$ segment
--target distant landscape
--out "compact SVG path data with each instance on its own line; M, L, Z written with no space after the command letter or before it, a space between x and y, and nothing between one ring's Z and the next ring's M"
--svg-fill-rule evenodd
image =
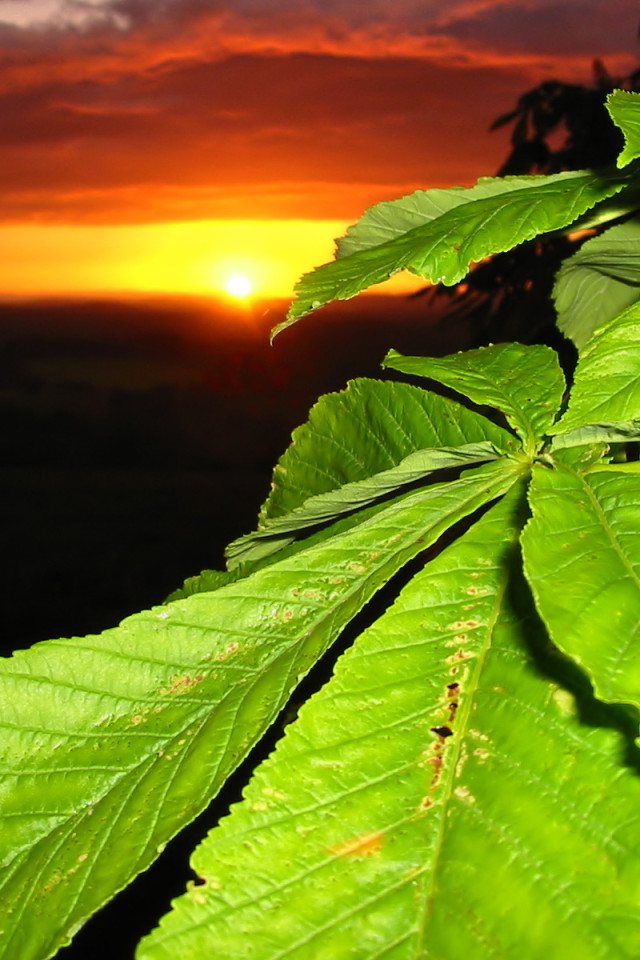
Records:
M390 346L407 353L444 354L465 346L467 334L463 324L442 321L423 298L365 296L330 307L284 331L270 347L269 330L284 318L287 302L273 301L238 305L205 299L6 300L0 304L0 523L2 538L4 602L1 655L42 640L97 632L117 624L126 615L159 603L186 578L205 568L223 568L225 544L254 528L259 507L267 495L273 465L319 395L344 388L350 377L382 375L379 364ZM67 960L131 957L138 938L151 929L191 876L187 861L192 848L238 796L252 761L248 758L205 812L170 843L157 862L92 918L60 956Z
M412 353L443 354L465 346L466 330L431 313L424 298L366 296L327 308L284 332L269 346L269 330L285 316L286 301L264 301L247 306L202 299L55 300L5 301L0 305L0 500L6 594L2 654L43 639L96 632L113 625L128 614L162 601L183 579L207 567L222 567L224 544L253 528L257 512L267 493L272 465L288 444L292 429L305 420L310 406L323 392L342 389L350 377L382 375L378 365L389 347Z

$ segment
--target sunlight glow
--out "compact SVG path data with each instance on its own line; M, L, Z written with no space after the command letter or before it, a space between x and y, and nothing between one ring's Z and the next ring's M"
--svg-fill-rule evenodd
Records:
M323 220L249 221L209 221L128 225L0 224L0 296L99 293L184 294L202 296L233 296L239 304L251 298L290 297L299 275L333 258L335 237L345 233L348 222ZM403 272L374 291L401 294L424 285L422 281ZM243 294L229 290L228 283L233 275L244 278L242 286L251 283L251 290Z
M225 285L225 290L229 296L240 299L244 299L252 293L253 285L249 277L244 274L234 273L229 276Z

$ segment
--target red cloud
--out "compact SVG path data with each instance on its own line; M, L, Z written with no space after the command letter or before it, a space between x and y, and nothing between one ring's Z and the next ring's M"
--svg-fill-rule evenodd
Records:
M307 3L246 0L232 4L196 0L115 0L91 7L71 4L74 23L22 28L0 25L0 147L3 157L0 206L4 219L133 220L215 217L348 217L357 215L365 202L421 186L470 181L479 174L492 173L506 152L506 142L485 132L494 115L509 109L523 89L548 76L553 66L588 80L592 55L609 52L601 45L589 50L587 28L558 62L558 30L544 46L543 15L579 16L576 3L537 5L480 0L454 3L376 2ZM627 2L606 3L608 21L618 25L611 6L624 13ZM529 30L515 31L518 11ZM601 29L599 17L581 18Z

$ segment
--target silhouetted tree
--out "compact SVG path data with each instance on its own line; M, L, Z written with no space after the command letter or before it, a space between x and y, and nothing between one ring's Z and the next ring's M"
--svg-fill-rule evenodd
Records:
M593 82L591 86L564 83L556 80L545 81L519 97L515 109L496 118L490 126L491 131L511 125L511 151L498 171L498 175L551 174L567 170L606 167L614 162L623 145L622 133L612 123L605 107L606 95L614 89L640 90L640 68L623 77L612 77L600 59L593 62ZM547 342L562 350L563 339L555 328L555 316L551 298L554 276L561 262L583 242L584 237L550 235L521 245L476 266L461 284L451 287L427 288L415 295L428 295L432 302L446 297L451 301L447 317L464 316L471 322L472 336L477 343L516 339L526 343Z

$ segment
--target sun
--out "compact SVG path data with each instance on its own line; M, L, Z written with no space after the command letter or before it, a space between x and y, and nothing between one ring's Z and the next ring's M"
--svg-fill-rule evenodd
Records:
M225 290L228 295L237 299L245 299L249 297L253 290L253 284L249 277L245 274L237 273L233 273L228 276L225 282Z

